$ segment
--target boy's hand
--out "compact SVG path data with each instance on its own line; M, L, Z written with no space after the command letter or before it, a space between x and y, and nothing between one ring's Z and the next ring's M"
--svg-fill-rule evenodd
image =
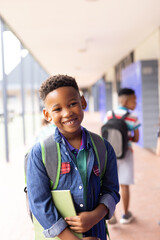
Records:
M89 230L103 218L108 212L108 211L107 207L103 204L99 204L95 210L87 212L82 212L77 215L79 216L71 217L66 217L65 220L67 224L68 224L70 229L76 232L81 233L87 232Z
M77 215L79 216L69 217L65 218L66 223L68 224L70 229L76 232L81 233L86 232L92 228L95 224L94 219L92 212L92 211L88 212L82 212Z

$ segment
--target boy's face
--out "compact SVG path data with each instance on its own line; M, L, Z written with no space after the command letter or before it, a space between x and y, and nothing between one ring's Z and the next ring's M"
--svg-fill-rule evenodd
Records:
M45 107L43 110L44 116L46 120L51 122L55 124L59 129L62 134L67 137L70 133L75 134L81 131L81 127L80 126L83 119L84 114L82 110L86 108L86 103L84 98L80 96L78 92L72 87L68 86L70 87L61 87L55 90L54 90L48 94L45 100Z
M134 94L132 95L131 95L127 97L126 106L128 109L133 110L136 108L136 95Z

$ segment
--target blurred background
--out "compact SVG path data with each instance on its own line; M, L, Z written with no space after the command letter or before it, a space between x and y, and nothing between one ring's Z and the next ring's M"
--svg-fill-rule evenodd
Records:
M160 10L160 0L154 0L83 0L11 0L0 0L0 119L0 170L2 181L3 196L7 195L7 189L3 186L4 182L10 186L12 180L17 179L23 179L23 156L25 151L34 139L41 126L42 112L43 105L39 98L39 85L50 76L58 74L66 74L75 77L81 90L85 97L88 105L85 114L87 116L83 123L99 134L105 112L117 106L117 93L120 87L129 87L135 90L137 97L137 103L136 112L142 125L140 129L140 139L138 143L139 147L155 153L157 145L157 132L160 126ZM19 178L16 172L19 165L21 173ZM1 203L7 203L4 196ZM11 230L10 240L14 238ZM8 213L7 222L11 213Z

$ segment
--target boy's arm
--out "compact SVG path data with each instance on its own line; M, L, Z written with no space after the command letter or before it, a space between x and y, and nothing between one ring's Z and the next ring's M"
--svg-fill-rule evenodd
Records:
M64 220L59 214L53 203L50 186L50 180L47 175L46 170L42 161L41 147L39 143L32 148L32 149L29 155L27 166L27 188L28 192L29 204L31 211L38 221L42 226L45 230L43 232L46 238L47 237L54 237L61 233L67 226L66 222Z
M138 142L139 138L139 129L138 128L134 130L134 135L131 140L133 141L131 142Z
M137 117L138 116L133 115L135 114L130 114L130 119L132 120L130 124L129 122L128 125L127 123L128 129L132 134L133 132L133 136L131 133L131 136L129 138L130 141L134 142L138 142L139 140L139 128L141 125Z
M71 240L77 240L81 239L79 238L72 233L69 229L70 228L67 228L59 234L58 237L62 240L70 239Z
M79 238L74 235L73 234L67 227L63 232L60 232L62 233L57 236L62 240L67 240L65 239L73 240L77 240L81 239ZM95 237L85 237L80 240L99 240L99 238Z

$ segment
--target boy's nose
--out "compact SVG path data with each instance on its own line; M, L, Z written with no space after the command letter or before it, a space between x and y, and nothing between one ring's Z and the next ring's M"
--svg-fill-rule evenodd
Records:
M64 109L63 114L64 117L67 117L72 115L72 111L69 109Z

